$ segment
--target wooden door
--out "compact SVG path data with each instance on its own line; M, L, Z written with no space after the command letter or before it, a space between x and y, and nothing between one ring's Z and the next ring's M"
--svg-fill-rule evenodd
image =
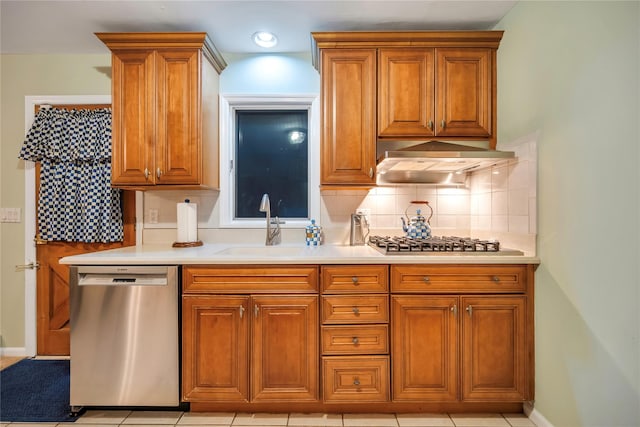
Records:
M125 185L153 185L155 181L155 142L156 138L155 127L156 102L155 97L155 55L153 50L141 50L137 51L114 51L112 55L112 97L113 109L112 132L112 185L116 186Z
M199 184L201 172L200 163L201 154L200 149L200 99L199 95L201 54L197 48L188 50L159 50L156 55L157 101L156 159L155 180L156 184Z
M275 401L316 401L318 397L319 371L318 333L319 328L318 313L318 296L252 296L253 333L252 331L251 392L252 400L256 402Z
M394 401L454 401L458 399L458 298L451 296L393 296L391 309L392 313L391 357L392 361L392 395Z
M223 401L248 402L249 328L249 296L184 296L182 307L182 377L183 401Z
M36 236L36 256L39 267L36 278L37 350L37 355L69 355L70 346L69 335L69 266L59 264L60 259L66 256L135 245L135 191L124 191L121 198L124 228L124 242L110 243L87 243L55 241L51 242L42 241ZM89 109L106 108L110 105L58 105L54 107L71 109L78 108ZM37 211L40 177L40 167L39 162L36 166L36 213Z
M443 48L436 50L436 135L443 136L462 136L485 137L492 135L492 117L494 113L492 109L492 49L458 48Z
M462 326L463 330L462 351L462 398L466 401L526 401L525 377L526 369L526 335L525 322L526 296L502 296L488 297L461 297L461 305L464 310Z
M376 49L323 49L321 61L321 101L321 184L375 184L376 139Z
M434 104L435 100L434 85L434 49L429 49L409 48L411 49L380 49L378 53L378 136L385 137L409 137L414 136L425 137L434 136Z

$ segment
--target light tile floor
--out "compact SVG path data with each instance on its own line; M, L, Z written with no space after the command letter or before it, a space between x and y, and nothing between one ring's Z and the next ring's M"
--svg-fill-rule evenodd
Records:
M170 426L183 427L190 426L257 427L276 427L281 426L304 427L536 427L534 423L522 414L321 414L304 414L300 413L280 414L256 413L205 413L170 411L89 410L74 423L1 423L0 427L70 427L76 425L88 427L114 427L118 426L135 427L149 427Z

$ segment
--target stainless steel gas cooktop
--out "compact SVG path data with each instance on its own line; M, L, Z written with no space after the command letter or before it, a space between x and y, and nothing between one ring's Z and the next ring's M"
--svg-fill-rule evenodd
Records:
M434 236L422 239L418 238L379 236L370 236L367 243L385 255L435 255L439 254L444 255L482 255L521 256L525 254L522 251L511 249L502 248L497 240L486 240L474 239L466 237L444 236Z

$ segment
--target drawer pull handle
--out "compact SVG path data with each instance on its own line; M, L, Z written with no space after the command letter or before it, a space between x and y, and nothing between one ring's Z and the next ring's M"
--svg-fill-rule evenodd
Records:
M497 276L493 276L492 279L495 283L499 283L500 282L500 278Z
M359 342L359 341L358 337L353 337L352 342L357 345Z
M359 310L358 307L353 307L353 309L352 310L355 315L358 315L359 314Z
M353 275L352 280L353 284L356 285L357 285L359 281L358 277L354 276Z
M424 282L428 284L430 283L430 278L427 276L425 276L422 278L423 282Z
M359 386L360 384L360 382L358 378L355 378L353 382L354 385Z

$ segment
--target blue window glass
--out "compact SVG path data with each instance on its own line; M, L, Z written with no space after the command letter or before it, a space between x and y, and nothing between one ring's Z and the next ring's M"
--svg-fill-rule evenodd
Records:
M308 110L236 110L236 133L235 144L236 156L235 179L235 218L263 218L265 214L258 210L263 193L269 194L271 205L271 215L283 218L304 219L309 217L308 159Z

